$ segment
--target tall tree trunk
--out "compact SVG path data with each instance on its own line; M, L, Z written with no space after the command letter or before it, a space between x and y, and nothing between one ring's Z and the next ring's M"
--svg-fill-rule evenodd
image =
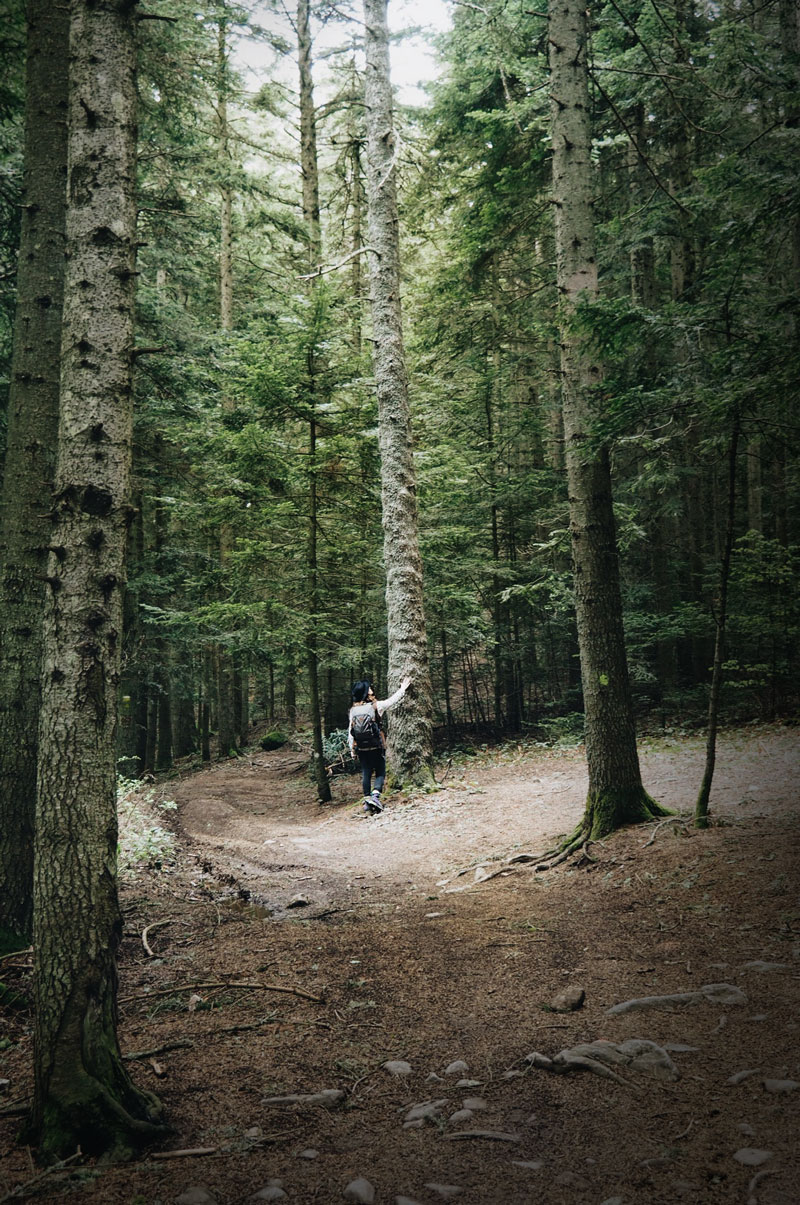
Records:
M131 517L132 367L136 229L135 173L136 167L135 14L130 0L71 0L68 166L67 257L63 318L60 422L44 621L34 879L35 1029L33 1130L44 1162L82 1150L122 1158L164 1132L158 1099L135 1088L120 1053L116 1029L116 956L123 928L116 887L116 730L122 635L126 529Z
M389 656L389 690L395 690L406 673L413 681L403 704L393 713L390 727L394 771L401 782L429 778L432 755L431 692L423 599L422 565L419 550L415 471L413 461L408 385L403 346L400 283L399 228L396 193L397 143L393 122L386 9L386 0L364 0L366 51L365 96L368 130L368 197L373 358L378 402Z
M325 769L319 679L318 644L319 585L318 576L318 485L317 462L317 324L313 297L319 278L313 278L307 283L312 302L307 356L308 400L311 411L308 450L309 494L309 511L307 541L307 559L308 627L306 645L312 731L312 761L311 774L320 802L329 802L331 798L330 786ZM303 216L308 236L309 267L312 271L319 266L321 258L321 242L319 196L319 181L312 69L312 45L309 20L309 0L297 0L297 19L300 95L302 192Z
M43 584L50 530L49 512L55 456L58 415L61 316L63 289L67 142L66 138L68 11L41 0L29 0L27 11L27 44L23 199L18 268L18 290L7 426L7 444L0 519L0 846L0 948L28 944L32 931L33 893L33 842L37 765L37 732L40 698L41 619L44 596Z
M586 51L587 15L581 0L550 0L549 28L554 201L560 319L562 394L577 623L586 721L586 749L590 784L582 831L593 839L628 823L645 820L664 812L646 793L641 782L623 636L617 554L608 451L591 447L591 428L602 371L590 342L575 324L577 307L596 298L598 289L592 204L593 186Z
M228 111L228 61L226 8L223 3L218 29L218 149L221 180L220 191L219 310L220 329L227 333L233 329L232 192L229 178L230 164ZM217 651L218 757L225 758L239 749L234 700L235 696L233 654L223 642ZM219 558L223 573L229 560L234 538L232 523L226 521L221 525L219 535ZM226 412L233 409L232 400L223 395L222 407Z
M708 828L708 806L715 767L719 704L722 683L727 615L727 599L735 524L737 456L740 433L740 415L738 406L734 413L728 452L728 488L726 528L720 569L719 590L715 619L715 640L712 676L709 700L705 765L703 778L695 807L695 823L698 828Z

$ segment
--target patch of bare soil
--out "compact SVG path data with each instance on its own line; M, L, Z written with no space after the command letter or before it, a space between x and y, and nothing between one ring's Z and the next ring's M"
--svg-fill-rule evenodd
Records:
M582 752L505 748L449 770L443 791L413 799L394 798L381 818L362 818L356 780L337 779L335 804L318 807L296 756L259 754L163 785L178 804L183 849L176 867L142 876L124 891L126 929L121 967L120 1038L137 1080L162 1096L175 1132L170 1142L133 1165L101 1169L90 1164L52 1173L29 1190L41 1202L73 1198L124 1205L282 1200L298 1203L373 1199L347 1186L363 1177L378 1204L457 1200L464 1205L722 1202L786 1205L800 1201L800 1017L800 901L798 897L798 742L794 729L762 728L727 734L721 742L708 832L677 821L626 830L549 872L509 861L521 852L542 852L580 819L585 788ZM703 763L702 741L679 739L642 744L643 771L650 793L679 812L690 812ZM30 1017L24 1009L7 1013L6 1097L24 1099L30 1084ZM3 1117L0 1199L36 1174L25 1151L14 1145L15 1119ZM269 1098L317 1094L338 1089L339 1097L269 1104ZM581 1044L582 1066L549 1061ZM667 996L654 1004L611 1013L622 1001ZM557 1011L572 987L575 1011ZM23 965L2 968L24 985Z

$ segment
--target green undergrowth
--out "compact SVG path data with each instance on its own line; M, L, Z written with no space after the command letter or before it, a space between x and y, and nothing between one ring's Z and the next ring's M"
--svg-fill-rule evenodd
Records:
M176 810L177 804L172 800L157 800L155 788L143 788L141 782L120 778L118 782L117 802L119 826L118 853L118 873L121 878L133 878L140 869L159 869L175 861L176 837L162 822L168 814Z

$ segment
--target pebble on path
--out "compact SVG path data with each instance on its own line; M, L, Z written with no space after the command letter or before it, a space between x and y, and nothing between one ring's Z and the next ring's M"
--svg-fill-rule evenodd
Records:
M463 1060L455 1060L449 1064L445 1070L444 1074L448 1076L457 1075L462 1075L468 1071L469 1071L469 1065Z
M249 1196L249 1201L255 1203L261 1201L279 1201L288 1199L287 1195L279 1185L268 1185Z
M406 1123L418 1121L433 1120L440 1116L442 1108L450 1102L445 1098L432 1101L423 1102L414 1106L408 1110L405 1116Z
M375 1198L375 1190L373 1186L369 1181L362 1177L359 1177L349 1183L345 1189L343 1195L345 1200L357 1203L357 1205L373 1205Z
M772 1094L787 1094L793 1092L800 1086L800 1082L789 1079L764 1079L763 1086L766 1091Z
M313 1160L319 1157L319 1152L313 1148L306 1148L298 1153L298 1158L302 1158L308 1160Z
M474 1114L471 1109L465 1108L456 1112L450 1117L449 1122L451 1124L461 1124L471 1120L473 1118Z
M445 1199L451 1199L460 1195L464 1187L456 1185L432 1182L427 1182L423 1186L432 1192Z
M747 1167L756 1167L760 1166L772 1157L772 1152L753 1148L742 1148L734 1153L733 1158L738 1162Z
M176 1205L217 1205L216 1199L204 1186L191 1186L175 1199Z
M753 1075L758 1074L758 1069L745 1069L731 1075L726 1082L731 1085L737 1085Z
M585 990L576 986L572 986L567 988L558 994L550 1003L550 1010L557 1013L566 1013L579 1010L583 1005L585 1001Z
M409 1063L403 1060L389 1060L382 1065L384 1070L388 1071L392 1076L403 1077L409 1076L412 1072L412 1068Z

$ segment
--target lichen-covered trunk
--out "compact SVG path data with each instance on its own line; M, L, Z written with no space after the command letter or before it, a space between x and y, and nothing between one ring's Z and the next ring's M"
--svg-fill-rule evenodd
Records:
M408 382L403 347L400 283L399 228L396 193L397 143L394 132L385 0L364 0L366 55L365 94L367 128L367 173L370 285L374 369L378 400L389 659L389 691L395 690L406 673L413 681L404 701L392 714L390 728L393 771L402 782L428 778L432 753L431 692L423 598L422 564L419 549L415 472L413 461Z
M47 0L29 0L27 11L27 43L23 206L21 221L17 303L7 425L7 442L0 522L0 856L0 950L29 943L32 931L33 897L33 841L37 764L37 731L40 700L41 623L50 522L48 517L56 447L64 260L68 16L64 7L53 8Z
M592 206L593 182L586 55L587 15L582 0L551 0L549 14L553 172L563 411L576 612L586 724L586 749L590 783L583 829L593 839L626 823L642 821L662 811L645 792L641 781L624 644L617 552L608 451L592 446L592 425L602 372L594 347L576 323L576 307L597 297L598 286Z
M43 634L43 661L34 873L35 1019L35 1085L33 1127L43 1162L75 1152L75 1147L120 1158L163 1131L159 1101L134 1087L120 1054L116 1032L116 954L122 931L116 884L115 746L122 624L125 536L132 509L129 497L132 423L131 383L136 225L135 194L135 16L128 0L71 0L66 272L62 335L61 403Z

